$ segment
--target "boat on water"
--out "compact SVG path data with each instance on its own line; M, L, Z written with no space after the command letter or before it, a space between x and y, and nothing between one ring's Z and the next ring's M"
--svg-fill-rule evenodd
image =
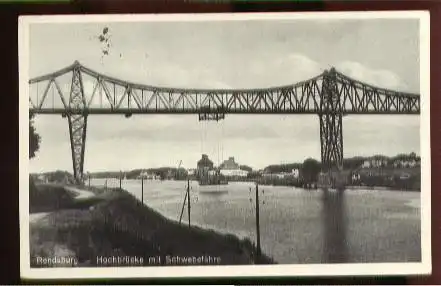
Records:
M198 182L200 186L204 186L219 185L228 185L228 181L227 180L219 179L216 179L212 180L199 180Z
M221 185L226 185L228 184L228 180L221 174L220 174L219 170L209 170L208 168L204 168L199 171L197 178L200 186Z
M203 176L198 179L199 187L199 192L202 193L218 194L227 193L228 189L224 186L228 185L228 180L227 180L221 176L217 175L211 175L209 176Z
M198 182L200 186L219 185L228 185L228 180L222 176L218 174L214 174L216 175L209 175L201 176L198 178Z

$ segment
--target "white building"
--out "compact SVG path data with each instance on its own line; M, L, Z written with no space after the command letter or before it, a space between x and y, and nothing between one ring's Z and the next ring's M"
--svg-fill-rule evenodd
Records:
M47 176L46 176L42 174L41 174L37 176L37 180L41 182L47 183L48 181L48 180Z
M299 179L300 172L299 174L299 169L292 169L292 172L291 173L293 177L297 179L298 177Z
M248 175L248 171L243 170L239 169L221 169L220 172L223 176L230 177L246 177Z
M234 157L229 157L228 159L223 162L220 166L220 174L226 177L247 177L248 173L248 171L240 169L240 165L236 162L235 161Z
M361 178L360 174L356 173L355 173L353 174L352 175L352 181L359 181Z
M140 173L139 178L143 178L149 180L155 180L160 179L160 177L153 173L147 172L148 171L144 171Z
M387 160L377 159L370 159L372 160L367 160L363 162L362 167L363 168L371 168L382 167L387 166Z
M419 165L419 164L420 163L413 159L409 160L398 160L394 162L394 167L405 167L403 168L410 167L415 167Z

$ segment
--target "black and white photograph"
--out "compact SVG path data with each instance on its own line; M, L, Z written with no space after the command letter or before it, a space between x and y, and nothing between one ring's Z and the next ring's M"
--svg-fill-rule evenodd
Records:
M27 16L19 17L20 137L20 215L21 275L27 278L172 277L363 275L425 274L431 273L430 171L429 13L422 11L400 12L362 12L136 15Z

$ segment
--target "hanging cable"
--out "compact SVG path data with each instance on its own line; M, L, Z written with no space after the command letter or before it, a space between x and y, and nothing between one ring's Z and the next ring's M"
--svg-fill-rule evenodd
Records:
M202 125L200 121L199 124L200 130L199 128L200 134L201 146L200 146L201 148L201 152L199 153L203 154L203 123L202 121Z
M217 175L218 185L218 191L220 191L220 182L221 178L220 173L220 147L219 124L218 126L219 122L217 120L216 122L217 140L216 144L217 148L217 157L218 165L217 163L218 169Z
M206 148L205 152L209 153L209 149L208 134L208 121L204 121L204 136L205 150Z
M224 146L225 148L224 144L225 140L224 142L224 122L222 122L221 125L221 132L222 148L222 154L221 152L222 159L222 163L225 159L224 158L224 149L225 151Z
M39 85L38 87L39 83L38 81L37 84L37 102L36 103L38 107L39 104Z
M100 108L104 107L103 106L103 86L104 82L99 82L99 90L100 104Z
M55 92L53 85L51 85L52 93L52 108L55 108L55 96L54 92Z
M209 142L208 138L209 138L207 134L208 132L208 121L204 121L204 126L203 124L204 128L204 153L209 153Z
M220 142L219 127L218 122L217 124L217 143L216 141L217 149L217 155L218 167L220 167Z

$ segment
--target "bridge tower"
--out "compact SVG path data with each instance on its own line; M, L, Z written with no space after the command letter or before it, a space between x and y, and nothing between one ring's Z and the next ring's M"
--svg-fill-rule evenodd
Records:
M321 156L322 165L325 172L335 169L340 169L343 165L343 140L342 127L343 107L341 103L340 95L338 88L335 69L333 68L329 71L325 71L323 77L321 93L320 108L319 112L320 128Z
M84 91L83 83L81 75L80 66L79 62L75 62L72 73L72 79L69 100L69 108L80 111L77 113L68 113L67 115L69 127L69 131L74 175L77 184L84 184L83 171L86 136L87 124L87 113L84 111L87 106Z

